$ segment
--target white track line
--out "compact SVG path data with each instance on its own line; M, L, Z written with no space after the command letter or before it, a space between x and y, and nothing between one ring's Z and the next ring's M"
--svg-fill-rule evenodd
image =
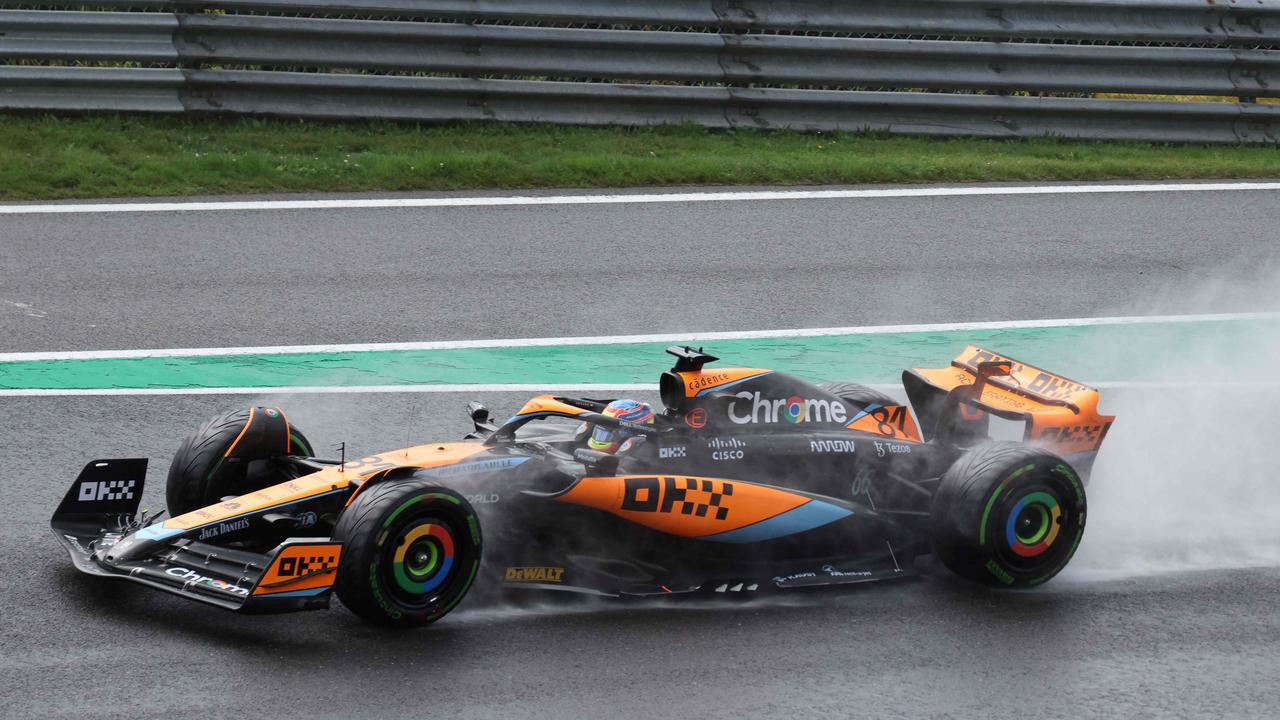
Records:
M317 200L214 201L38 204L0 205L0 214L30 215L38 214L164 212L402 208L423 208L664 203L931 197L1194 192L1280 190L1280 182L1220 182L1216 183L1177 183L1016 186L935 187L846 190L798 190L566 195L478 197L407 198L358 198Z
M658 391L658 384L429 384L410 385L240 387L164 388L101 388L79 389L0 389L0 397L111 396L158 395L238 395L415 393L520 392L560 392Z
M1220 314L1083 318L901 325L787 329L755 331L701 332L671 334L544 338L530 338L382 343L241 347L0 353L0 362L160 358L207 356L263 355L402 351L629 344L638 343L693 343L722 340L787 338L906 333L954 332L1166 323L1182 323L1280 319L1280 311Z
M0 389L0 397L122 396L227 395L252 395L256 396L310 394L490 393L496 392L545 393L571 393L658 392L658 384L471 384L328 386L233 387L225 388L102 388L80 389ZM1280 390L1280 382L1271 381L1249 382L1207 382L1187 381L1165 382L1123 381L1084 382L1099 390L1127 389L1153 391L1195 390ZM869 383L870 388L891 393L902 390L899 384Z

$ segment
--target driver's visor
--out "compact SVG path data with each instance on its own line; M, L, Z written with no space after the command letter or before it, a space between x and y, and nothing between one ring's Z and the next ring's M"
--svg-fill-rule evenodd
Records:
M621 432L616 429L597 425L593 430L590 441L591 445L600 447L609 446L616 442L619 438Z

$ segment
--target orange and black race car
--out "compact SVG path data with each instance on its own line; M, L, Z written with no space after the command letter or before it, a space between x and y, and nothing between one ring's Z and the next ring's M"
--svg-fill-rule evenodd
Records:
M476 581L492 589L569 591L612 596L743 593L870 581L908 574L916 557L931 552L959 576L996 586L1025 587L1045 582L1067 565L1084 533L1086 506L1084 480L1114 418L1098 414L1098 391L980 348L968 347L948 368L908 370L902 376L910 407L865 386L848 383L815 385L773 370L708 368L714 356L675 346L676 365L660 377L661 410L653 424L633 424L602 413L608 401L539 395L499 427L478 402L469 406L475 430L462 442L430 443L354 460L316 458L306 438L279 408L253 407L216 417L183 443L170 468L166 487L169 519L137 517L147 460L97 460L86 465L52 518L52 528L82 572L129 580L227 609L267 613L328 607L332 593L357 614L377 623L412 626L434 621L453 609ZM630 435L627 450L613 455L588 449L583 441L598 427ZM992 417L1024 425L1019 441L990 440Z

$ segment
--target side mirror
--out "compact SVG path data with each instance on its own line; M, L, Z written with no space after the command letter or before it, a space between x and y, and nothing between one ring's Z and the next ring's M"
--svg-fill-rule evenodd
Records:
M476 401L472 401L467 403L467 410L475 428L475 432L466 436L469 439L485 439L489 437L499 429L490 422L490 411L481 403Z
M621 459L615 455L581 448L576 450L573 454L574 460L594 471L607 475L612 475L616 473Z

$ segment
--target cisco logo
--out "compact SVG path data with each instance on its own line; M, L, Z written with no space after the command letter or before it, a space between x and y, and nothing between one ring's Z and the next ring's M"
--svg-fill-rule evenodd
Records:
M744 458L744 448L746 448L746 443L736 438L712 438L707 441L707 447L712 450L711 456L713 460L720 461L725 461L740 460Z

